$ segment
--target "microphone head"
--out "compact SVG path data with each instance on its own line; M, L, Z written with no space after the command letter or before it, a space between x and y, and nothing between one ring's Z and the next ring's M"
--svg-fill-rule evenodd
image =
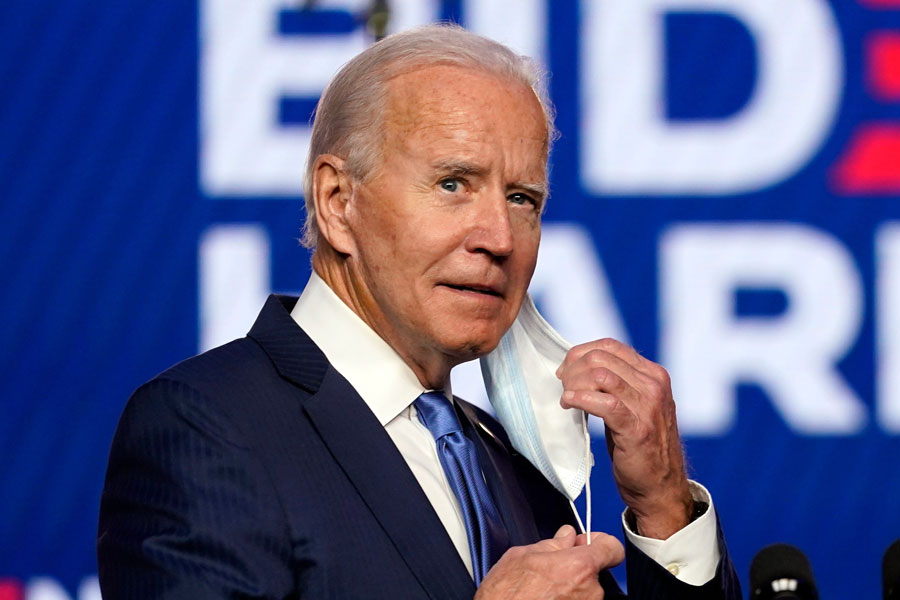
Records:
M774 544L761 549L752 561L750 568L751 599L756 600L794 599L803 600L818 600L818 594L810 564L806 556L797 547L787 544Z
M900 539L893 542L885 552L882 563L882 582L883 596L884 600L895 600L900 599Z

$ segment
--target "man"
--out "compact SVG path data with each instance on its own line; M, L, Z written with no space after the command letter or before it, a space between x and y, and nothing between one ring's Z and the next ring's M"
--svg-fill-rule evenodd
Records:
M329 85L318 107L307 170L307 242L315 247L312 276L300 299L271 297L247 337L179 364L140 388L129 402L114 440L102 503L98 544L101 585L106 598L286 597L490 598L620 597L622 593L606 569L622 561L623 547L605 534L576 535L567 501L510 447L503 430L492 418L448 393L451 367L492 351L516 318L535 265L547 187L547 161L553 129L550 106L540 99L540 81L527 62L500 45L455 28L435 26L386 38L348 63ZM557 373L565 388L561 403L604 417L617 485L628 507L627 568L631 598L740 597L739 588L704 490L686 480L670 389L664 370L618 342L604 340L572 348ZM447 409L456 430L437 433L431 411ZM445 466L455 459L474 466L462 475ZM447 434L460 449L448 449Z

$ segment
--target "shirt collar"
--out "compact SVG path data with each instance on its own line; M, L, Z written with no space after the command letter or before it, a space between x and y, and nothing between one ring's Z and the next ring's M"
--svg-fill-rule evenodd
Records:
M345 377L363 399L383 426L395 418L425 391L412 370L394 350L354 312L349 308L314 271L290 315L321 350L334 368Z

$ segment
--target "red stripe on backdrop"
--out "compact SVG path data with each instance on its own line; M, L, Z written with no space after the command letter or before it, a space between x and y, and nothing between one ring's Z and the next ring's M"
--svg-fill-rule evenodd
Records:
M876 99L887 102L900 101L900 33L892 32L878 32L868 35L865 43L867 59L867 69L866 76L869 93Z
M0 579L0 600L23 600L25 596L23 582L13 579Z
M900 0L860 0L860 4L868 8L879 9L900 9Z
M839 195L869 195L892 194L900 192L900 125L891 123L867 123L859 126L854 132L842 156L833 166L829 174L832 190Z

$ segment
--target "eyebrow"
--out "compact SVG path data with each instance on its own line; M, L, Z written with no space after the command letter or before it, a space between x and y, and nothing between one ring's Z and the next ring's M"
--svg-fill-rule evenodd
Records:
M440 160L432 164L435 170L458 176L480 176L486 174L486 169L477 165L465 161L455 160ZM508 187L515 189L520 189L527 193L538 197L541 201L545 201L549 196L549 190L546 183L515 182Z
M454 160L439 160L431 165L437 170L448 173L452 175L483 175L487 170L469 162Z
M522 183L517 183L511 187L521 189L543 201L547 199L549 195L548 187L546 184Z

